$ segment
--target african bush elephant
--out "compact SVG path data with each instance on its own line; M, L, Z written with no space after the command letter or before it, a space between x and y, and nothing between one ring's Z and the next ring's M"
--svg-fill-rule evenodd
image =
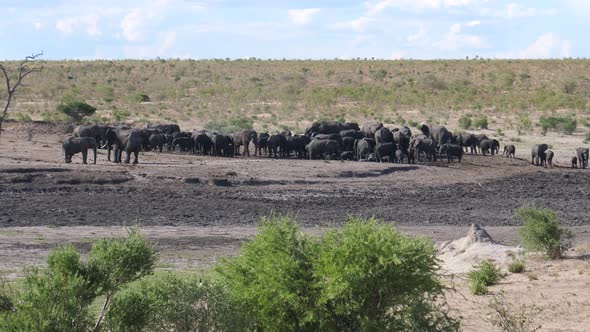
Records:
M387 157L388 161L391 163L395 162L396 145L392 142L385 142L381 143L378 143L375 147L375 152L376 158L378 162L382 163L384 158Z
M376 143L378 144L383 143L392 143L394 140L393 135L389 129L385 127L382 127L376 131L374 135Z
M367 138L363 138L363 139L355 141L355 145L356 159L359 161L367 158L368 155L373 152L374 147L375 143L374 139Z
M480 148L481 142L481 141L489 139L485 134L477 134L472 136L476 137L475 138L477 143L476 144L477 148ZM476 152L477 154L477 151Z
M498 140L494 139L492 139L492 144L491 148L492 152L492 155L497 154L499 154L500 146L500 144Z
M361 130L364 134L366 138L367 137L373 138L375 134L376 131L383 127L383 123L379 122L367 122L361 126Z
M220 156L233 157L234 151L233 140L231 136L220 133L213 132L210 137L213 144L212 147L213 155Z
M204 129L199 131L195 131L191 134L191 138L193 142L195 153L197 151L203 155L211 155L211 150L213 143L210 137Z
M461 145L461 147L465 148L466 153L469 149L471 154L477 154L477 149L478 141L476 137L472 134L466 133L462 133L458 135L457 136L457 141L456 143Z
M177 132L180 132L181 130L178 124L157 124L153 125L149 123L146 127L146 128L159 130L163 133L165 134L172 135Z
M243 144L244 150L242 155L246 155L250 158L249 148L250 142L253 142L255 147L255 157L257 154L256 148L257 140L257 131L251 129L247 130L243 130L232 134L233 140L234 142L235 154L240 155L240 148Z
M80 125L75 128L73 133L73 137L90 137L94 138L96 142L99 146L103 146L106 142L106 132L110 127L106 125Z
M154 147L149 144L149 139L152 135L157 134L162 134L162 133L159 129L149 128L144 128L140 129L136 129L141 133L143 143L142 147L144 151L148 151L152 149L154 149Z
M325 159L327 156L331 159L335 159L340 157L340 145L337 141L333 140L317 140L313 139L307 146L307 148L310 160L318 158L321 159Z
M449 163L453 162L453 158L457 158L459 163L461 163L462 158L463 154L463 148L458 144L452 144L446 143L448 144L443 144L439 149L439 154L446 155Z
M451 143L452 134L446 127L442 126L434 126L424 123L419 128L424 135L429 138L435 141L438 147L444 144Z
M345 129L344 125L338 122L334 121L321 121L317 122L313 122L311 126L305 130L305 135L312 137L318 134L329 134L338 133Z
M122 152L126 151L126 158L124 162L129 164L131 153L135 154L133 164L138 164L138 156L143 144L142 134L139 130L114 128L107 131L108 159L110 161L111 148L114 146L114 161L112 162L118 163L122 161Z
M269 153L269 157L274 158L279 158L279 153L284 157L286 153L285 149L287 141L286 137L284 135L278 134L274 134L269 137L267 146L268 148Z
M433 139L421 137L415 137L412 142L411 145L414 151L416 161L420 162L420 157L421 153L424 153L429 161L433 160L436 161L436 152L437 152L436 148L437 144Z
M484 155L485 157L486 153L491 153L489 154L494 155L493 143L492 140L488 139L484 139L480 141L479 140L478 146L483 156Z
M505 155L508 159L509 157L514 158L515 156L515 146L511 144L504 146L503 155Z
M553 164L554 152L551 150L547 150L546 153L546 167L553 168Z
M305 147L311 142L311 138L309 136L303 135L299 135L295 134L297 135L290 136L286 138L287 142L289 146L289 150L291 150L295 152L296 157L301 159L305 158L307 154L306 151Z
M578 162L578 158L575 156L574 155L571 159L571 167L573 168L577 168L578 166L577 167Z
M268 153L268 142L270 135L267 133L261 133L258 137L256 146L255 147L257 151L258 155L262 156L263 152L266 156Z
M175 151L177 146L179 147L179 151L181 154L184 153L189 153L187 154L193 153L194 149L194 139L190 137L178 137L173 139L172 146L172 151Z
M546 152L548 149L548 145L546 144L536 144L538 145L534 145L531 151L532 160L531 164L538 166L544 166L546 163Z
M587 168L588 167L589 155L589 148L579 147L581 148L576 148L576 154L578 161L579 167L583 169Z
M155 134L153 134L149 136L148 141L150 148L156 150L156 149L160 152L162 152L163 148L163 147L167 142L167 140L165 134L159 133Z
M70 137L64 141L62 146L66 163L72 163L72 156L77 153L82 153L83 164L87 164L87 157L88 149L92 147L94 154L94 164L96 164L97 154L97 144L96 140L92 137Z
M362 139L364 136L363 132L358 130L350 129L346 130L344 130L339 133L339 135L343 138L348 137L356 139Z

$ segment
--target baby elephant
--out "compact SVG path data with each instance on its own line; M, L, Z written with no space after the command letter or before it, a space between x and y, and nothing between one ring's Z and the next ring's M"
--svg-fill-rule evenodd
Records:
M503 155L505 155L508 159L509 157L514 158L515 154L515 146L511 144L504 146L504 150Z
M571 162L572 168L576 168L578 167L577 163L578 165L578 160L577 156L573 156L571 160Z
M96 164L97 154L97 144L95 139L91 137L70 137L64 141L63 145L63 149L66 163L70 163L72 160L72 156L77 153L82 153L83 163L87 165L87 159L88 149L92 147L94 154L94 164Z
M460 164L462 158L463 152L463 150L461 146L457 144L443 144L439 149L439 154L445 155L443 154L447 154L448 163L451 163L454 157L458 158L457 159Z
M547 158L545 167L553 168L553 164L554 152L551 150L547 150L546 154L546 158Z

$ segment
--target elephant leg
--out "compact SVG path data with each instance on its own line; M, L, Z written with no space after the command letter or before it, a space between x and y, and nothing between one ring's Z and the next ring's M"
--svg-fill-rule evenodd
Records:
M96 145L93 149L94 156L94 160L93 163L96 164L97 158L97 149Z
M125 151L126 155L126 158L124 162L125 163L127 164L130 163L131 152L127 151Z
M134 159L133 164L138 164L138 159L139 151L134 151Z
M88 153L87 148L83 148L81 152L82 154L83 164L87 164L87 155Z

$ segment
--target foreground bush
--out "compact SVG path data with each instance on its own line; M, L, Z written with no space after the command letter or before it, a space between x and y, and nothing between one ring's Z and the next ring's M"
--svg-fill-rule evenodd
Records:
M458 322L449 317L443 307L437 304L437 297L442 293L442 286L436 275L438 267L432 243L428 240L411 238L401 234L388 225L381 225L374 220L351 219L342 230L331 231L318 240L303 235L295 223L289 217L272 217L263 220L262 228L255 238L244 245L237 256L226 260L216 266L219 283L227 293L229 304L247 325L250 329L271 330L403 330L435 331L458 330Z
M482 295L487 293L487 287L496 284L502 276L499 269L492 263L488 261L482 261L474 270L470 271L468 275L469 285L471 292L475 295Z
M10 301L12 305L11 311L0 311L0 331L89 331L93 326L98 329L112 297L124 284L138 279L152 271L155 260L155 252L136 230L132 230L127 239L116 239L102 240L95 243L89 253L87 262L82 261L79 254L71 244L54 250L48 256L48 268L44 270L33 268L27 270L22 286ZM95 324L89 314L89 306L100 296L105 296L105 302Z
M551 259L559 259L572 246L573 235L571 231L561 226L556 220L555 211L548 209L539 209L523 207L516 210L516 214L524 224L519 230L519 234L521 238L523 247L527 250L532 251L540 251L544 253Z

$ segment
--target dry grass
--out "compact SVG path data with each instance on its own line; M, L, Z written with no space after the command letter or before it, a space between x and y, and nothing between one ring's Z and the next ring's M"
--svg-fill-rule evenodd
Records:
M55 106L64 93L74 91L99 109L93 120L146 122L171 121L190 127L199 127L210 121L234 117L250 117L258 129L272 129L286 126L292 129L304 128L310 121L321 119L344 119L361 122L367 119L375 119L390 124L402 124L410 120L455 123L461 114L486 115L502 119L504 129L517 129L525 123L524 130L532 130L538 117L563 109L585 116L590 106L590 75L584 75L590 66L590 60L531 60L415 61L411 60L391 61L273 61L251 60L228 61L222 60L163 60L141 61L126 60L122 61L77 61L43 62L43 71L28 80L28 87L22 89L11 115L13 119L56 120ZM516 117L514 109L525 118ZM492 128L497 119L490 118ZM526 127L527 117L531 124Z

